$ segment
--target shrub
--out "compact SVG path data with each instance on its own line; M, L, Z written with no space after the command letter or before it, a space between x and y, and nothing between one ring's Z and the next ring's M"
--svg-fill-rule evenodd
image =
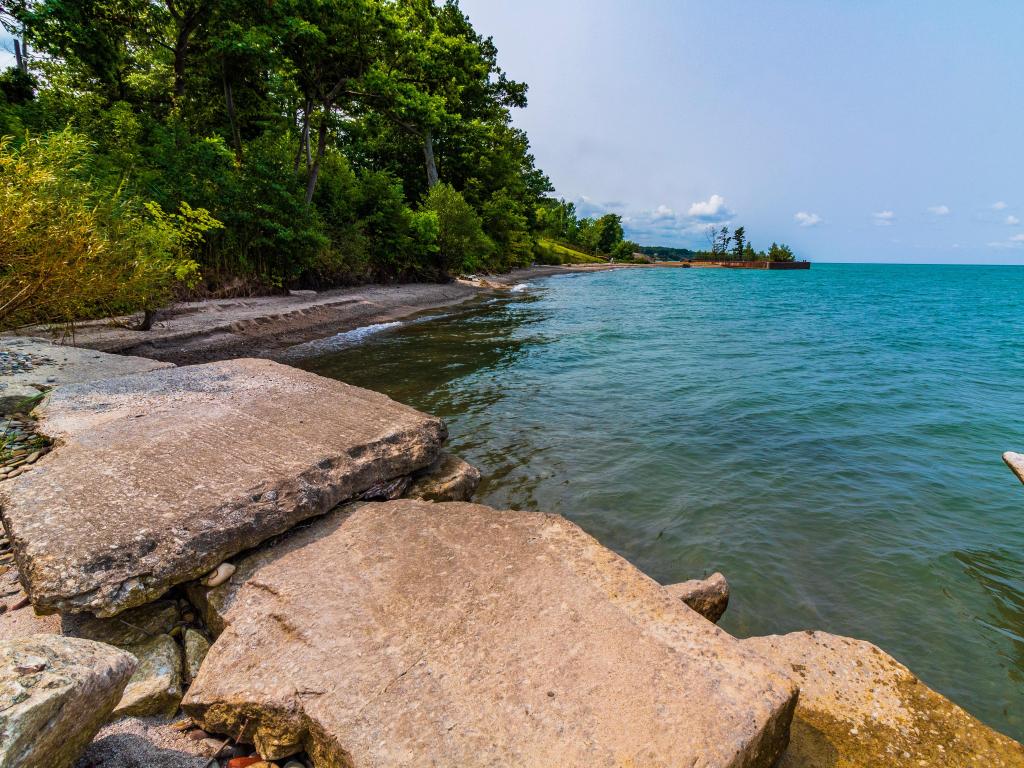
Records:
M118 187L96 182L90 173L91 148L83 137L67 130L41 138L27 137L19 148L9 136L0 141L0 328L38 322L70 324L79 319L154 309L172 299L179 288L192 285L199 279L198 263L190 256L208 230L222 226L205 211L182 204L178 213L167 213L156 203L141 204Z
M431 189L424 204L424 209L433 212L437 218L438 233L437 238L439 271L444 275L476 271L485 265L495 249L494 243L483 231L481 218L457 190L447 184L439 183Z

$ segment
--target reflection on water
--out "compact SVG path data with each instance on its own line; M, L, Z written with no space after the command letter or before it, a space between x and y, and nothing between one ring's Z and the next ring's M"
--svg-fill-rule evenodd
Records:
M1024 491L999 460L1000 452L1024 445L1024 268L817 266L807 273L764 273L699 270L643 270L554 278L498 300L462 307L443 317L384 330L363 344L306 362L309 369L378 391L449 420L452 448L480 468L485 478L477 498L492 506L559 511L665 584L722 569L733 585L733 600L722 626L740 636L816 628L869 639L893 654L929 683L1002 731L1024 738Z

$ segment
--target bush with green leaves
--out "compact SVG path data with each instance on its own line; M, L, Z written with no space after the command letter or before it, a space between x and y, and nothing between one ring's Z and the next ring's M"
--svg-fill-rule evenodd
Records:
M495 249L494 243L484 232L481 218L459 191L444 183L440 183L431 188L422 207L436 216L438 230L437 239L437 266L441 275L469 273L485 268Z
M143 203L126 192L123 186L96 180L91 146L83 136L67 130L42 137L27 137L17 145L12 137L0 138L0 327L9 328L28 323L70 324L79 319L155 309L173 299L179 290L194 285L199 277L199 266L192 255L207 233L222 225L205 210L182 203L177 212L167 213L155 202Z

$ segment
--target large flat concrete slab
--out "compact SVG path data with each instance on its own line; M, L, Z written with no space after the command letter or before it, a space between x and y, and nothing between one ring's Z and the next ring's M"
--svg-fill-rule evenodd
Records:
M40 338L0 336L0 414L15 411L25 399L37 396L43 391L65 384L88 382L119 376L136 374L169 367L169 363L138 357L110 354L94 350L52 343Z
M796 686L621 558L560 516L495 510L474 504L402 500L343 508L240 561L232 582L208 592L207 624L222 629L182 705L205 729L254 742L262 756L279 759L306 749L318 768L381 766L631 766L635 768L771 766L784 749L796 695Z
M57 389L40 410L40 431L56 439L56 447L34 465L32 470L0 485L0 513L11 540L21 577L38 613L86 611L106 617L158 597L172 585L200 577L225 559L380 483L430 465L438 456L447 431L442 421L399 404L382 395L264 360L240 360L177 368Z
M922 766L949 768L1024 768L1024 746L988 727L919 680L910 670L871 643L821 632L802 631L780 636L756 637L741 641L745 647L755 650L798 684L801 692L792 727L790 745L778 768L918 768Z

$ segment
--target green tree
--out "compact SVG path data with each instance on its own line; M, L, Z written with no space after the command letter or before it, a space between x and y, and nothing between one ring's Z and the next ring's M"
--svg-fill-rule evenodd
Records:
M473 272L485 264L494 249L494 244L484 233L481 218L458 191L446 183L439 183L431 189L424 203L424 209L435 215L438 229L437 242L439 258L438 266L441 275L447 276L452 273Z
M735 259L740 260L742 259L746 242L745 227L741 226L735 229L732 236L732 240L734 244L732 248L732 254Z

